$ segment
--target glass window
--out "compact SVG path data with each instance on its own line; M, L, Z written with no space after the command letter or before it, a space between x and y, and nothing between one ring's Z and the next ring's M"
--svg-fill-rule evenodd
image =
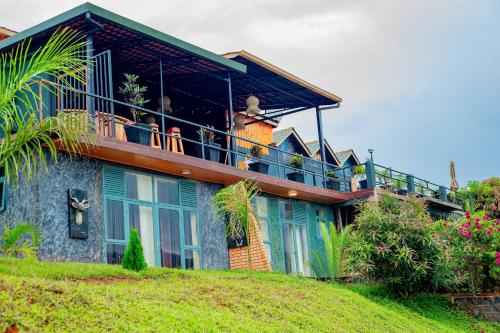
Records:
M181 252L179 212L176 210L160 208L159 210L159 232L161 265L162 267L181 268Z
M125 251L125 247L127 247L123 244L108 244L110 243L106 244L106 251L107 263L110 264L121 264L122 262Z
M316 211L316 236L319 238L323 237L322 236L321 225L327 225L325 224L326 216L325 209L323 208L317 208Z
M262 237L263 242L268 242L270 241L269 232L269 224L267 219L265 218L260 218L259 221Z
M196 217L196 213L192 211L184 211L183 215L184 221L184 233L185 245L190 246L197 246L198 244L197 225Z
M124 219L124 212L123 205L122 201L107 199L106 202L106 213L107 239L120 240L125 240Z
M128 198L147 201L153 201L152 190L152 177L140 174L129 173L125 173L126 189Z
M179 205L179 186L177 181L168 180L162 179L156 179L157 202L165 204Z
M279 214L281 219L289 220L292 221L293 219L292 205L291 202L287 201L279 201Z
M257 197L256 198L256 206L257 216L259 217L263 217L267 218L268 216L268 201L266 197L263 197L259 196Z
M4 211L6 207L5 206L6 198L7 186L6 188L4 168L2 168L4 167L0 168L0 211Z
M144 256L149 267L155 265L155 253L154 232L153 215L153 211L152 207L148 206L143 206L135 204L129 204L129 213L130 229L134 228L138 230L138 231L143 249Z
M200 255L198 250L186 250L185 253L185 268L188 269L199 269L200 267Z

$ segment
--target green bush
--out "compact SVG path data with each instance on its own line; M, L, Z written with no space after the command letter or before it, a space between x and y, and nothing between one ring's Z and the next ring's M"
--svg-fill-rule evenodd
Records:
M310 264L310 266L317 278L322 278L335 281L344 275L344 256L345 250L348 246L350 238L350 232L351 226L348 226L338 233L333 222L329 222L329 229L323 224L321 224L321 232L325 253L323 254L319 251L313 251L313 260Z
M411 197L404 201L398 201L391 197L385 195L379 202L367 202L360 206L352 232L351 246L348 250L348 261L350 269L360 274L369 280L387 283L392 290L402 295L407 295L421 291L444 289L453 289L461 282L454 272L457 268L453 260L448 259L455 255L449 252L445 241L436 236L435 229L424 205L415 198Z
M467 212L462 220L458 221L439 221L435 223L436 227L439 232L439 236L443 238L454 252L460 264L460 269L456 273L461 275L463 281L460 290L475 293L493 291L500 286L500 219L493 219L483 211L473 212Z
M37 246L38 246L41 240L41 233L37 226L31 222L22 222L24 223L19 223L12 227L5 224L2 237L0 235L0 254L11 257L23 258L31 260L38 260ZM29 239L26 237L29 236Z
M126 249L122 264L124 268L130 270L139 271L143 270L148 267L144 257L142 244L141 243L137 229L133 228L130 233L129 243Z
M470 190L474 203L487 213L490 216L496 217L500 217L500 177L492 177L481 182L477 181L468 181L467 186ZM466 197L469 195L467 189L460 189L459 193Z

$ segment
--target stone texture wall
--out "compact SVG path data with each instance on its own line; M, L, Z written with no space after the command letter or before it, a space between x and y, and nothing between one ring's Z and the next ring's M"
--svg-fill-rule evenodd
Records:
M6 202L6 210L0 214L0 229L7 223L12 224L24 221L30 220L39 225L42 233L42 240L39 250L40 259L46 261L63 261L102 262L103 254L103 229L102 178L102 163L96 160L78 156L70 157L61 153L58 163L48 160L48 172L40 167L34 181L28 182L22 178L16 189L9 187ZM90 207L87 212L89 227L89 238L84 240L69 238L68 219L68 192L70 188L87 191Z
M266 271L270 271L272 270L262 238L260 230L257 230L255 221L251 221L250 228L250 264L252 270ZM229 249L230 269L237 269L244 270L249 269L248 260L248 249L247 246Z
M459 309L467 312L477 317L481 317L489 321L500 322L500 295L485 295L483 296L458 296L452 297L452 303Z
M199 182L197 187L198 189L198 216L200 232L200 237L202 256L202 267L206 269L225 269L229 268L229 261L227 244L223 222L218 220L213 216L212 205L212 197L222 186L203 182Z

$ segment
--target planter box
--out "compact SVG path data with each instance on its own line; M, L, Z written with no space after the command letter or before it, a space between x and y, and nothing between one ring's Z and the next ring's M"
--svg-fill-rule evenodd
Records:
M264 174L268 174L269 166L269 164L264 162L254 162L249 164L249 170L260 173Z
M143 145L150 146L150 144L152 129L150 125L141 123L134 123L133 126L125 125L125 130L128 142L132 142L137 143Z
M291 172L293 173L288 173L287 176L288 180L290 180L303 183L305 182L304 175L303 173L299 172Z
M365 179L366 180L362 180L358 181L358 182L360 189L365 189L369 188L367 186L367 180Z
M220 154L220 149L221 145L216 143L212 143L210 144L206 144L204 147L204 151L205 159L210 161L219 162ZM202 146L197 144L196 148L198 157L203 158L202 150Z
M326 181L327 189L338 191L340 191L340 180L334 180L330 179Z

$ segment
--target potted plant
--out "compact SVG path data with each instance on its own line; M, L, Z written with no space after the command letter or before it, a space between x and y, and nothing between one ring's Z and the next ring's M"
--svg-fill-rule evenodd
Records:
M197 132L200 138L200 143L203 142L203 152L202 150L202 145L200 144L196 146L197 152L199 158L203 158L203 153L205 158L211 161L218 162L220 155L220 149L221 145L215 142L216 138L215 133L214 126L208 125L205 127L201 127Z
M261 159L263 154L263 150L261 146L256 145L252 145L250 149L250 153L252 157L256 159L256 160L249 164L249 170L265 174L268 174L269 164L262 161Z
M352 168L354 175L354 176L358 182L360 189L366 189L368 186L366 176L365 166L363 165L357 165Z
M130 107L129 110L133 119L133 123L124 126L128 141L137 143L149 146L150 144L152 130L150 125L148 124L141 123L141 116L145 114L145 112L143 112L134 107ZM123 95L126 103L139 107L142 107L150 101L144 98L144 94L147 90L147 86L140 86L137 82L139 75L124 73L125 79L119 89L119 93Z
M334 170L327 170L326 173L327 178L326 180L326 184L327 188L333 190L340 191L340 178L338 174L336 174Z
M303 160L302 155L298 154L295 154L289 158L289 163L294 169L292 172L287 174L287 178L290 180L303 183L305 181L303 172L301 170L303 166Z

